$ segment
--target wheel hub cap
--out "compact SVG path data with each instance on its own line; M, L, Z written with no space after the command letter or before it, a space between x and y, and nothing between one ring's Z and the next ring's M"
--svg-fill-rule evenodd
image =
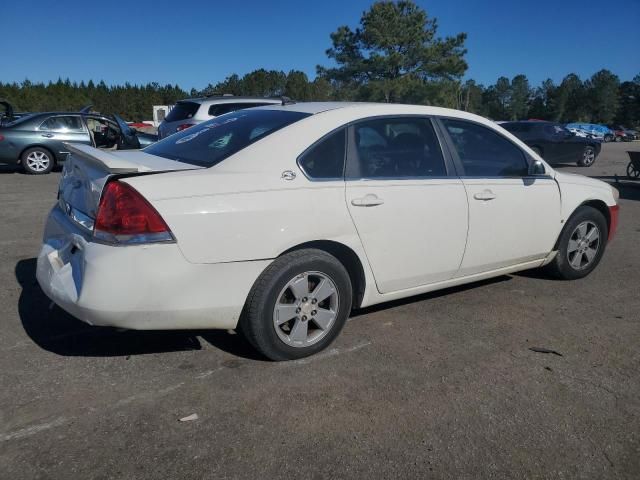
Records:
M333 327L337 316L339 305L339 294L334 282L326 273L311 271L298 275L289 281L280 292L275 304L273 314L273 326L280 340L291 347L307 347L316 343L326 336Z
M595 259L600 248L600 231L597 225L593 222L589 221L585 221L578 225L570 237L567 250L567 259L572 268L576 270L583 270L589 267Z
M29 167L33 170L38 172L46 170L49 165L50 161L49 157L43 152L31 152L27 157L27 163Z

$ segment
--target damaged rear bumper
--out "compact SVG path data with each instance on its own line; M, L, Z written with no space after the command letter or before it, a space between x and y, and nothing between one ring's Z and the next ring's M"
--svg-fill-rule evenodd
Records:
M47 218L43 243L37 262L37 279L44 293L60 307L74 316L90 324L141 330L235 328L245 300L255 280L270 262L266 260L261 261L212 264L192 264L185 259L176 244L113 246L94 242L88 234L75 224L56 205Z

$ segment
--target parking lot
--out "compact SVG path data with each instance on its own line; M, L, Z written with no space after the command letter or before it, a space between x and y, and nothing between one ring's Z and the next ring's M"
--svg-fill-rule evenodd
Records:
M613 182L620 176L620 229L598 269L586 279L572 282L553 281L533 271L425 295L356 312L334 344L319 355L295 362L273 363L262 360L233 332L128 332L88 327L56 307L52 308L35 282L35 265L44 219L55 198L59 173L30 177L7 167L0 170L0 317L0 479L66 478L370 478L639 478L640 466L640 185L624 180L628 149L640 150L640 142L605 144L596 165L588 169L566 166L561 168ZM557 353L535 353L537 346ZM195 413L196 420L179 421Z

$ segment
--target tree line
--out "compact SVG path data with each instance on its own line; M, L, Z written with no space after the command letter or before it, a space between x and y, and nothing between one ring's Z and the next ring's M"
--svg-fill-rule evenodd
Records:
M376 2L361 16L358 27L341 26L330 35L331 47L325 51L332 66L317 66L316 77L311 79L303 72L296 70L288 72L258 69L242 76L234 74L201 90L184 91L176 85L152 83L145 85L107 85L102 81L96 84L92 81L76 83L61 79L47 84L25 81L21 83L0 83L0 95L13 103L19 111L76 110L87 104L102 112L116 112L131 120L150 119L152 105L172 104L182 98L226 93L236 95L261 96L286 96L299 101L317 101L336 100L410 103L441 106L469 111L497 120L515 120L532 118L564 122L577 121L609 124L615 122L630 126L640 125L640 73L632 81L621 81L613 72L603 69L584 80L574 73L569 74L557 85L550 78L533 87L523 73L512 78L500 77L494 84L486 86L471 80L462 81L467 69L464 33L442 38L437 35L437 20L410 0Z

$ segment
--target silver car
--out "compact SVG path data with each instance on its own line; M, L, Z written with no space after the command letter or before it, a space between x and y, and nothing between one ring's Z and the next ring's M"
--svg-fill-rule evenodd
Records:
M281 104L283 100L279 99L258 97L244 97L228 95L221 96L212 96L208 97L179 100L160 125L158 131L158 137L161 139L195 125L221 115L238 110L272 104Z

